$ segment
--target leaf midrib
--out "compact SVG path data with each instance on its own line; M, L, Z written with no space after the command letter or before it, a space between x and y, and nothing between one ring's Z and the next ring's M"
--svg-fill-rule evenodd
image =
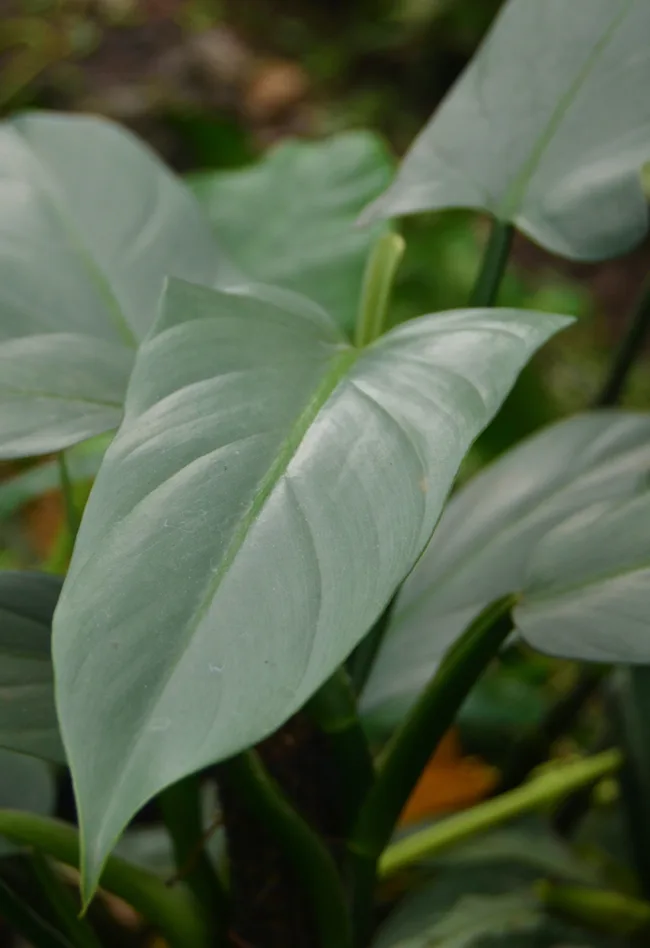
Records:
M107 305L115 326L123 342L131 348L137 348L137 339L123 311L120 303L111 286L110 280L99 263L85 245L74 222L65 212L65 208L59 197L59 185L50 168L40 157L33 143L18 126L14 124L14 129L21 139L42 175L42 179L40 192L47 200L68 236L73 247L84 265L95 286Z
M180 661L190 644L220 586L234 562L250 531L299 448L303 440L317 416L326 404L336 388L363 351L349 344L340 349L306 405L298 416L276 454L266 473L259 483L251 502L242 514L217 571L213 574L200 602L191 619L183 628L179 649L174 662L169 664L167 673L163 676L150 703L147 714L150 715L164 693ZM112 802L118 798L121 787L128 774L130 762L145 730L141 727L124 757L125 762L112 794ZM101 839L113 808L109 806L94 836Z
M568 89L560 99L528 158L510 186L495 213L498 218L507 222L514 219L519 211L529 185L545 153L552 142L569 109L589 76L601 55L612 39L618 28L628 14L635 0L628 1L610 24L594 47Z

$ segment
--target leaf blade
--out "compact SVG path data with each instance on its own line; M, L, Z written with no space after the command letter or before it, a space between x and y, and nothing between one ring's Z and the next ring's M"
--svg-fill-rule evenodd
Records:
M105 856L134 810L153 794L186 773L252 745L281 724L308 699L368 629L428 538L466 447L493 414L530 351L567 322L565 318L508 311L471 311L430 316L392 332L364 351L354 349L319 308L264 288L219 292L172 281L158 329L141 347L132 378L123 426L109 448L89 502L55 620L54 647L59 716L74 777L86 842L85 885L91 891ZM98 685L110 678L111 690Z

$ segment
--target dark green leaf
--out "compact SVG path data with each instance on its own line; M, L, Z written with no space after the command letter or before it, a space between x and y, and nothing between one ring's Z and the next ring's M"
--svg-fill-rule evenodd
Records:
M323 311L299 297L266 288L218 292L172 280L155 333L141 346L130 385L124 424L108 450L91 495L55 620L54 647L59 716L74 776L85 841L84 885L91 890L108 851L132 814L156 792L190 772L258 742L302 706L366 633L428 540L463 455L496 410L531 352L568 321L564 317L510 310L469 310L427 316L392 331L363 351L351 346Z
M199 174L190 179L194 192L206 209L220 241L243 270L253 279L301 292L322 305L349 334L354 326L365 263L370 247L382 229L355 227L356 218L363 207L386 187L390 179L392 163L381 141L369 133L345 133L320 142L285 142L273 149L254 167L235 172Z
M147 148L119 127L101 119L43 114L22 115L0 126L0 239L4 248L0 260L0 337L3 341L0 363L0 457L48 453L117 426L135 347L152 323L167 273L208 284L217 278L218 256L211 230L194 199Z
M17 753L0 749L0 809L17 809L47 815L52 812L55 804L55 784L50 767L42 761ZM0 836L0 857L15 851L17 847Z
M501 220L511 222L550 250L573 259L601 259L623 253L641 240L647 231L647 212L639 171L650 155L650 58L647 53L647 38L650 33L650 6L643 0L509 0L484 44L412 147L393 185L371 209L371 217L384 217L450 207L470 207L488 211Z
M62 579L51 575L27 572L0 572L0 746L47 759L62 762L65 758L59 735L53 696L53 681L51 655L51 626L53 613L61 590Z
M604 499L630 496L647 486L650 467L650 417L632 413L593 412L562 421L527 440L474 478L451 500L430 545L401 591L389 631L363 695L362 708L367 715L381 714L382 720L398 720L432 675L442 654L485 605L500 595L521 589L530 552L549 529L579 510Z

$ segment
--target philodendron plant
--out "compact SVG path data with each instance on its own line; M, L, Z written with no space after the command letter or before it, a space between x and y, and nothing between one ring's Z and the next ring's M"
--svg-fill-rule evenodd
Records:
M644 663L650 663L650 415L613 410L641 344L650 306L642 301L595 409L557 422L510 451L448 499L461 463L535 351L572 321L564 315L494 307L515 227L552 253L588 262L620 255L646 236L648 217L639 171L650 155L650 5L645 0L509 0L476 56L418 138L391 183L392 164L374 136L349 133L325 142L282 144L251 169L178 180L134 137L102 119L25 113L0 129L0 458L57 456L36 470L40 491L58 465L74 548L65 580L47 573L0 573L0 914L36 946L126 944L95 922L96 889L119 895L174 948L222 945L414 948L492 944L613 944L650 924L649 809L650 723ZM448 819L395 834L400 815L434 751L488 666L492 668L513 635L539 651L588 663L578 688L531 739L515 746L496 797ZM483 265L468 308L426 314L386 331L394 278L404 246L392 217L452 207L474 208L493 219ZM510 822L615 773L624 764L625 812L634 823L637 888L582 860L543 827L521 829ZM616 711L621 747L555 765L524 783L587 696L600 686ZM255 866L267 866L269 846L292 881L293 906L278 898L281 931L255 927ZM138 812L153 800L159 807L176 867L168 881L133 856ZM313 756L297 756L290 781L269 748L300 744L305 735L320 748L332 780L319 787ZM52 776L69 768L79 827L53 818ZM25 848L38 897L32 905L4 866L21 867ZM77 867L87 919L78 917L60 865ZM83 513L74 483L97 473ZM299 789L309 781L331 818ZM221 817L204 799L216 780ZM109 433L99 446L81 455L79 444Z

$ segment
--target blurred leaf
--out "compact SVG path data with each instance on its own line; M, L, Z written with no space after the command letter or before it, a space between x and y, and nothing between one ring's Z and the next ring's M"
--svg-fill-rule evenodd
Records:
M383 227L359 228L354 224L361 208L385 187L390 177L392 163L381 141L369 133L344 133L320 142L287 141L273 149L255 166L237 172L198 174L189 179L191 186L210 217L220 241L244 272L254 279L303 293L326 309L349 334L354 326L362 278L369 250Z
M460 865L480 865L486 863L498 865L508 864L525 866L541 875L583 884L595 884L600 881L598 870L584 859L579 858L566 842L552 832L549 826L539 819L535 818L507 828L492 831L464 842L433 860L433 864L439 866Z
M533 549L529 560L522 598L514 611L515 624L530 645L545 653L587 661L610 663L650 663L650 492L630 500L595 503L566 519L544 536Z
M45 762L17 753L0 749L0 809L18 809L45 815L51 814L55 805L55 783L51 769ZM16 851L17 847L0 836L0 857Z
M379 712L385 724L389 716L396 722L431 677L443 653L485 605L502 594L522 589L528 558L542 536L573 513L603 499L635 495L647 485L650 462L650 417L632 413L593 412L561 421L527 440L474 478L451 499L428 548L402 588L390 627L362 697L362 711L369 716Z
M391 187L369 210L366 217L386 217L448 207L469 207L487 210L500 220L512 222L547 249L571 258L594 260L619 255L640 242L647 230L647 210L640 182L640 169L650 155L650 100L645 92L650 84L650 61L646 55L646 38L650 30L650 6L630 0L554 0L509 0L476 56L416 140Z
M24 114L0 126L0 235L4 247L0 265L0 336L3 340L0 369L0 457L47 454L117 426L135 347L151 326L165 278L170 273L210 285L227 265L219 257L209 226L191 196L148 149L126 131L102 119L45 114Z
M53 696L53 680L51 656L51 629L52 617L62 585L62 579L41 573L23 572L0 572L0 746L58 762L65 762L65 756L60 740Z
M307 701L364 636L420 553L434 527L463 455L498 407L529 354L567 323L565 318L513 310L469 310L426 316L390 332L362 351L348 344L336 324L318 307L294 294L259 286L224 292L171 280L156 328L139 350L127 400L125 421L107 452L87 506L55 620L54 647L59 718L74 778L85 843L84 885L90 895L109 849L136 810L165 786L206 765L237 753L276 729Z

